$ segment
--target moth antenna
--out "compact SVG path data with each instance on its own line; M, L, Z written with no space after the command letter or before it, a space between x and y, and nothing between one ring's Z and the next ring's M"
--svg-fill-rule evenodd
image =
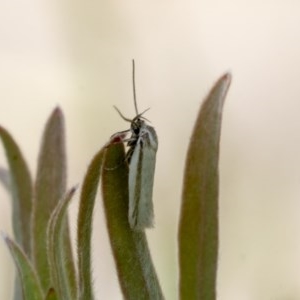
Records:
M138 114L133 118L132 122L133 122L138 119L140 118L145 120L149 122L150 122L148 119L143 116L144 113L150 109L150 108L147 109L143 111L143 112Z
M135 78L135 62L133 58L132 61L132 73L133 89L134 102L136 114L136 115L140 114L138 112L137 104L136 95Z
M121 117L123 119L126 121L130 122L131 124L132 120L130 119L125 117L116 106L113 106L118 113Z

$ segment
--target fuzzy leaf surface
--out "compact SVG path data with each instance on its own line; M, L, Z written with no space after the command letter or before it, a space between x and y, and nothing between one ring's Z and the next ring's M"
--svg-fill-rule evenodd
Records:
M1 180L11 192L13 200L12 211L12 221L14 234L16 242L18 243L29 258L31 257L31 243L32 239L31 230L32 197L32 182L29 170L21 152L17 144L7 130L0 126L0 135L5 151L9 167L9 171L7 172L3 169L1 169Z
M92 228L94 204L99 184L100 175L104 153L107 150L103 147L94 157L89 166L86 174L84 180L81 192L77 225L78 230L77 233L77 247L78 261L79 283L79 292L78 299L82 300L87 299L93 300L92 280L91 273L92 273L91 264L91 244Z
M191 138L186 160L179 228L179 245L180 287L180 300L198 299L203 300L211 300L216 299L216 284L218 249L218 203L219 181L218 165L219 161L219 147L223 104L230 84L231 78L230 74L225 74L216 83L203 103L199 112Z
M7 237L5 237L5 241L12 255L18 270L19 275L21 280L22 287L24 300L44 300L43 294L39 280L35 271L31 263L28 258L20 247L13 241Z
M31 176L25 160L17 144L7 130L0 126L0 138L3 144L8 162L9 170L2 168L0 170L0 180L7 190L11 193L12 199L12 223L15 240L29 258L32 258L32 238L31 229L32 203L32 195L33 189ZM22 300L22 294L19 277L17 275L14 285L14 300Z
M164 299L152 261L147 242L146 236L144 231L134 231L130 228L128 220L128 167L125 161L125 153L123 143L112 143L107 149L104 165L102 171L102 186L103 202L110 242L117 269L120 285L125 299L151 299L155 300Z
M64 251L61 250L63 249L64 235L63 237L66 220L67 221L66 217L68 206L76 190L75 188L72 188L62 200L58 204L54 211L50 219L48 230L48 254L51 276L51 281L54 286L57 293L59 299L76 299L77 295L77 287L72 285L73 284L69 280L68 274L64 262L66 259Z
M43 136L39 155L35 187L35 194L33 212L33 233L34 239L33 248L34 260L37 271L41 278L41 283L44 290L48 291L50 284L50 273L49 264L47 256L47 228L50 217L57 204L63 197L66 191L66 162L65 139L64 120L62 112L59 108L56 108L51 115L46 124ZM72 285L76 285L75 270L72 254L67 216L65 216L66 220L64 227L64 241L62 249L66 258L65 263L65 268L68 272L69 280L73 282Z

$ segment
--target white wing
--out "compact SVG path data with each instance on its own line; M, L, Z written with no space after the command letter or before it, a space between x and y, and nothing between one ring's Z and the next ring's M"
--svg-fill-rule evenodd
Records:
M132 229L138 230L142 230L149 227L153 227L153 207L152 196L154 176L156 156L157 146L158 145L156 133L153 127L146 125L141 129L139 138L135 147L130 161L129 172L129 222Z

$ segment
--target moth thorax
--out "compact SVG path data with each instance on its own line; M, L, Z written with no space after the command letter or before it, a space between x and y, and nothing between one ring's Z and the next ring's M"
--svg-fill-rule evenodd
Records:
M140 134L139 133L141 128L145 122L139 118L135 120L131 123L131 131L136 135Z

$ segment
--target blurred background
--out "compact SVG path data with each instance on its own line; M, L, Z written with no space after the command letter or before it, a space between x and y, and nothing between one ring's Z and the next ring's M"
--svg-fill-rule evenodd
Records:
M225 72L230 71L234 77L224 108L220 161L220 253L218 275L218 300L293 300L300 299L300 86L300 2L295 0L277 0L173 1L169 0L153 1L116 0L100 1L0 0L0 124L9 130L20 146L34 176L43 127L52 110L58 105L62 108L66 121L69 187L81 183L91 158L113 133L129 127L112 108L114 104L128 117L134 116L131 73L131 58L136 60L136 86L139 110L151 108L146 115L156 129L159 138L154 195L156 228L147 232L153 257L166 299L176 299L178 278L177 245L177 230L185 156L194 122L201 103L214 82ZM94 215L93 263L95 291L98 299L122 299L107 237L100 196L99 195ZM14 268L13 262L3 242L0 242L0 299L11 299ZM10 235L12 231L10 197L0 185L0 229ZM78 194L71 204L70 219L72 232L75 237ZM0 148L0 166L7 166L2 146Z

